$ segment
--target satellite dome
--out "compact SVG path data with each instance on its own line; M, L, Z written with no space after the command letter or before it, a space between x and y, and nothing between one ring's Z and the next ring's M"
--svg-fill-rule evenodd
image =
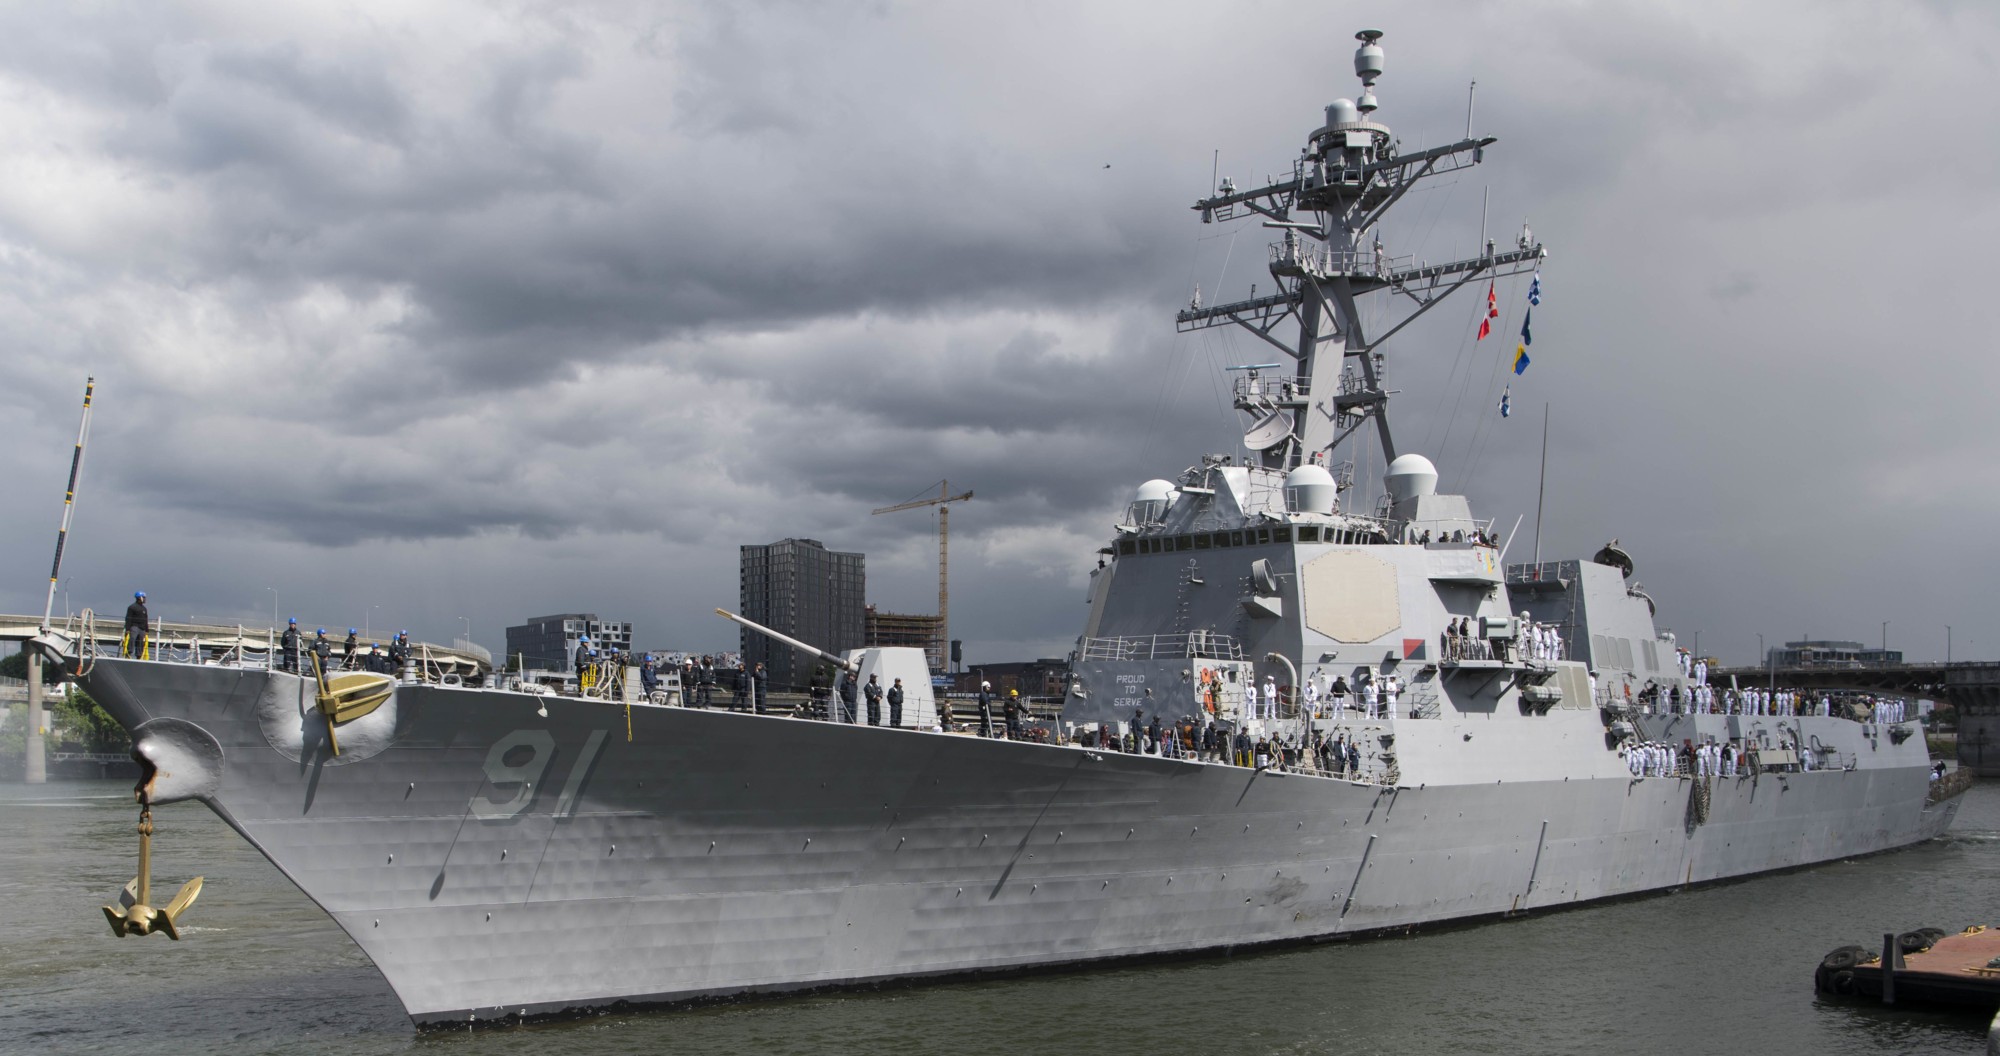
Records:
M1144 525L1159 522L1164 516L1176 493L1176 488L1171 482L1158 478L1147 481L1139 486L1128 513L1128 519L1131 524Z
M1422 455L1412 453L1399 456L1390 463L1385 474L1384 481L1393 499L1399 502L1415 497L1434 494L1438 478L1437 470L1431 461Z
M1359 122L1361 118L1359 110L1353 100L1338 98L1325 108L1326 122L1328 126L1334 126Z
M1292 512L1326 514L1333 514L1337 495L1337 485L1329 471L1320 465L1309 463L1294 468L1286 475L1284 487Z

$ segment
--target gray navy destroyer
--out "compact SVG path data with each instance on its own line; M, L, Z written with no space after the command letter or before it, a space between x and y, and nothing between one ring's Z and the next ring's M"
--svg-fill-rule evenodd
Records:
M1661 631L1620 547L1584 559L1505 565L1495 531L1460 495L1440 494L1431 462L1394 446L1382 342L1468 282L1536 270L1545 253L1531 238L1442 265L1389 257L1375 234L1382 219L1421 179L1478 164L1493 140L1477 137L1407 154L1374 112L1383 51L1370 30L1354 57L1363 93L1333 103L1286 175L1254 190L1223 183L1195 206L1204 222L1252 218L1276 232L1265 295L1185 309L1178 325L1247 327L1281 360L1233 373L1234 398L1248 425L1242 448L1142 486L1101 555L1054 743L988 738L944 727L918 650L862 649L840 659L853 672L906 676L915 730L706 709L634 695L557 696L518 684L471 687L382 674L298 675L230 651L195 648L182 663L95 655L92 636L56 627L35 640L133 733L152 803L199 800L248 840L354 938L418 1023L476 1020L1318 941L1554 908L1887 850L1941 834L1959 800L1933 794L1924 740L1911 722L1702 705L1702 671ZM1306 744L1333 736L1352 765L1314 766L1312 752L1263 767L1185 753L1097 748L1137 711L1170 719L1193 714L1260 738ZM1336 453L1360 431L1379 442L1385 493L1364 497ZM1731 766L1637 767L1633 754L1658 746L1718 746ZM1407 299L1410 315L1371 334L1359 306L1367 296ZM130 890L113 926L144 932L154 916ZM1282 685L1272 706L1250 689Z

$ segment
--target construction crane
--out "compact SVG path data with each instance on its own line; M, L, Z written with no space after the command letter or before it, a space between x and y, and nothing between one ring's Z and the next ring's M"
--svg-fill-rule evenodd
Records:
M877 515L928 506L938 506L939 526L939 583L938 616L939 661L942 668L949 669L948 600L948 508L950 503L969 500L975 494L970 490L958 495L949 495L948 480L940 480L938 496L910 501L873 510L872 514Z

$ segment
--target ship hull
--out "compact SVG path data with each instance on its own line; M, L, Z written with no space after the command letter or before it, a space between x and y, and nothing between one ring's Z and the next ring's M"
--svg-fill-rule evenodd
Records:
M193 723L220 747L218 773L198 795L355 938L418 1023L557 1013L625 1002L669 1002L1331 938L1574 904L1888 850L1942 833L1958 803L1927 804L1928 774L1917 752L1903 765L1707 780L1607 777L1394 787L1090 750L681 708L633 707L450 687L399 686L381 735L348 737L334 757L298 678L262 671L100 659L83 678L87 690L141 737L163 719Z

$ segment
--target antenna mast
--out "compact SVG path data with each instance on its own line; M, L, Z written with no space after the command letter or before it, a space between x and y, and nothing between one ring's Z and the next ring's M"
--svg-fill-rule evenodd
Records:
M1374 90L1384 68L1380 30L1358 32L1353 66L1362 86L1358 99L1335 99L1287 174L1243 191L1226 179L1193 206L1205 224L1259 216L1264 226L1283 232L1270 249L1269 269L1278 286L1273 294L1207 305L1193 304L1175 317L1180 333L1234 323L1285 354L1285 369L1279 378L1240 376L1233 383L1237 410L1256 416L1254 457L1267 469L1287 470L1330 451L1372 419L1387 462L1397 455L1386 411L1389 393L1382 385L1379 357L1387 340L1453 292L1476 278L1526 273L1545 255L1539 242L1502 253L1482 242L1476 257L1434 265L1385 250L1377 225L1420 179L1470 169L1495 139L1470 136L1471 96L1465 140L1405 154L1387 126L1372 119L1379 106ZM1356 299L1382 289L1405 295L1416 307L1377 334L1364 331ZM1297 334L1289 343L1274 333L1287 322Z
M1545 415L1542 442L1540 477L1538 485L1537 516L1535 527L1534 562L1539 569L1541 558L1541 532L1544 500L1545 494L1549 415L1549 404L1545 403Z

